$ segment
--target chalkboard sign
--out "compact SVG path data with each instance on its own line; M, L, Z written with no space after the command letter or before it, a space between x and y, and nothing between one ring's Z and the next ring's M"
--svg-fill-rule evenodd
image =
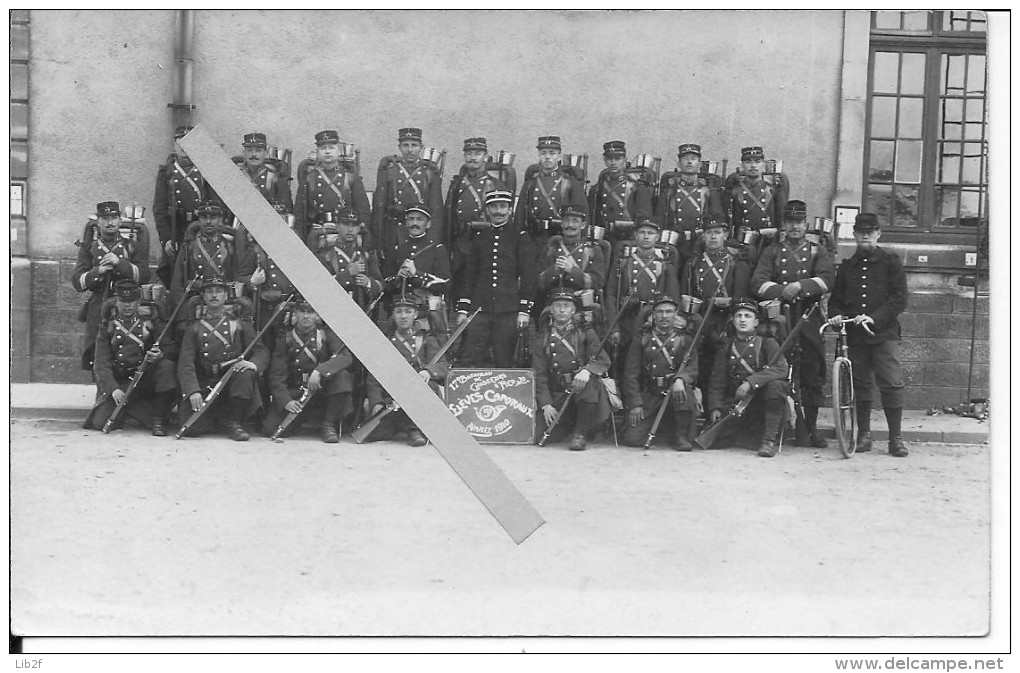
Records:
M479 443L530 443L534 442L535 419L534 375L532 369L451 369L448 374L445 387L445 402L450 410Z

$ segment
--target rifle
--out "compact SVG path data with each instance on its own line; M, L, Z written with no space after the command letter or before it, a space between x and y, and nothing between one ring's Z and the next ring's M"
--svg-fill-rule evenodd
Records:
M125 395L116 406L104 424L102 429L103 433L109 433L117 419L126 407L130 397L152 362L144 357L125 391ZM158 347L174 324L174 319L188 298L189 293L199 278L197 274L189 283L166 323L162 331L154 342L152 347Z
M792 399L793 413L793 426L795 439L799 445L805 445L807 437L807 430L802 401L802 396L799 383L800 379L800 369L803 356L803 348L798 341L792 348L789 360L790 367L788 372L789 392L788 399ZM792 304L785 304L787 321L792 313Z
M314 392L308 389L306 384L302 389L302 395L297 401L301 408L299 412L288 412L287 416L282 421L269 439L277 440L280 436L294 420L304 409L305 406L313 396Z
M230 362L231 366L228 368L206 396L198 410L193 412L175 435L175 439L180 439L199 419L218 397L229 382L236 370L236 364L243 360L293 299L295 294L291 294L283 301L279 305L265 325L259 330L251 341L240 354Z
M695 444L704 449L710 448L724 428L732 418L739 418L747 408L754 397L754 393L750 393L730 407L724 415L715 423L707 428L695 439ZM797 326L792 330L780 346L779 350L772 360L768 363L767 367L775 366L794 342L811 314L818 308L817 302L809 310L805 312Z
M386 416L400 408L393 400L378 412L368 419L350 434L358 445L364 442ZM440 349L431 359L424 368L427 369L434 366L441 360L452 345L459 337L482 308L479 307L468 317L466 321L457 327Z

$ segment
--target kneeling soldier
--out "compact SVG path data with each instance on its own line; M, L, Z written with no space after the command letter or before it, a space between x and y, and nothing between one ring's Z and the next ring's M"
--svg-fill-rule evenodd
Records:
M573 397L564 411L564 416L550 434L549 439L558 441L571 429L570 451L580 451L586 449L586 436L609 418L610 408L601 377L607 372L610 362L594 330L575 323L576 304L573 293L569 288L562 287L553 292L549 308L551 322L538 333L531 349L532 367L535 371L536 400L542 411L538 430L541 434L556 420L557 406L563 403L569 389Z
M300 301L292 308L291 329L281 332L276 340L268 375L272 402L263 426L263 433L271 436L288 413L299 414L281 435L286 436L297 432L311 405L313 411L322 411L321 436L325 443L338 443L340 419L351 411L352 375L349 371L353 358L348 348L328 327L324 327L319 315L308 302ZM314 396L303 405L299 401L306 393Z
M653 326L633 339L630 344L623 372L622 390L625 406L628 410L628 422L622 441L629 446L642 446L651 430L660 404L669 404L668 412L663 418L663 422L672 426L673 448L682 451L690 451L692 446L689 436L695 401L693 387L698 375L698 359L692 356L680 370L684 356L690 347L692 337L685 332L686 323L678 327L677 301L671 295L659 294L652 303ZM664 399L668 388L668 399Z
M149 361L148 368L133 391L131 399L123 410L144 425L151 426L152 436L166 436L165 423L176 391L175 358L177 349L175 344L154 344L164 325L153 306L141 307L139 286L131 280L121 280L115 284L116 300L107 303L104 313L108 315L97 335L94 368L100 400L82 427L102 429L117 405L123 400L128 386L143 361ZM123 427L123 413L113 427Z
M218 419L234 441L246 441L250 437L243 427L244 421L262 406L257 384L259 374L266 369L269 359L268 349L260 341L253 346L247 360L235 360L255 339L256 333L249 321L232 319L226 314L227 283L219 278L210 278L205 281L202 288L203 307L201 316L184 326L177 372L183 398L181 405L182 421L189 411L198 411L204 403L204 393L210 390L232 365L238 368L220 396L214 402ZM207 415L189 429L190 434L197 435L210 428Z
M775 453L774 441L784 417L787 395L787 362L780 352L779 344L773 338L757 335L759 321L757 305L749 300L734 304L732 322L734 333L723 340L716 354L709 391L710 422L715 423L723 416L725 406L739 402L748 395L755 395L741 418L741 423L732 425L722 437L733 437L733 430L754 436L751 442L759 444L758 455L762 457L773 457ZM757 428L764 428L758 435Z
M442 357L433 366L427 366L441 347L439 341L422 329L415 329L418 306L414 296L403 296L396 299L393 306L393 319L396 331L389 338L398 351L438 396L440 383L445 381L449 368L447 361ZM416 447L426 445L427 439L402 409L386 417L366 438L366 442L390 439L401 433L407 433L409 445ZM372 415L379 413L384 407L394 404L392 398L382 388L374 376L370 376L367 383L369 401Z

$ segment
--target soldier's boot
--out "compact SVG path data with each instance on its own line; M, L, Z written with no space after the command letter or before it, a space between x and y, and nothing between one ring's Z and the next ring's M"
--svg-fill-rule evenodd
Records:
M685 452L692 451L693 446L689 438L689 428L691 424L691 418L692 414L688 412L677 414L673 440L671 444L672 448L678 451Z
M417 428L414 428L408 431L408 444L413 447L418 447L426 445L428 441L422 432Z
M321 428L321 435L323 443L338 443L340 433L342 406L342 400L340 395L336 394L327 396L323 420Z
M763 439L758 448L757 455L760 457L770 458L776 456L775 444L773 440L769 439Z
M768 399L765 403L765 409L764 432L757 453L759 457L771 458L776 455L775 440L782 420L786 405L785 399Z
M174 391L158 393L154 396L152 405L154 413L151 424L151 432L152 436L162 437L168 435L165 426L169 411L174 399Z
M575 432L572 437L568 447L570 451L584 451L587 447L585 436L583 433Z
M245 431L241 423L241 419L243 416L243 411L247 404L247 400L231 398L226 401L225 417L224 420L229 438L235 441L246 441L250 439L250 435Z
M857 402L857 422L858 436L856 444L855 452L860 453L871 451L873 443L870 430L871 406L871 402Z
M164 423L162 418L153 418L151 425L151 432L152 436L159 437L164 437L167 433L165 428Z
M858 453L868 452L872 450L873 444L873 440L870 432L862 432L864 433L859 433L856 441L855 452Z
M808 434L806 446L817 448L827 448L827 441L818 433L817 426L817 420L819 408L815 406L804 407L805 422Z
M889 433L888 450L890 455L897 457L907 457L908 451L901 437L902 408L896 407L885 407L884 411L887 421Z

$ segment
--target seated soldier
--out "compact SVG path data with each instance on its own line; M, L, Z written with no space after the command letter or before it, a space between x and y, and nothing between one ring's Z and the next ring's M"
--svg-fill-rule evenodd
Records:
M744 443L758 444L758 456L772 458L775 454L774 441L784 417L786 406L788 365L780 350L779 344L772 338L758 335L758 306L752 301L742 301L734 304L732 322L733 334L726 336L717 352L712 374L707 407L710 411L709 421L715 424L724 414L725 408L739 402L749 395L754 395L743 415L728 426L714 444L723 446L743 434Z
M655 434L660 435L671 430L672 446L679 451L690 451L692 446L689 436L695 401L693 387L698 375L698 359L690 356L684 364L683 359L690 349L692 338L686 331L687 321L677 313L678 303L669 294L659 294L652 303L652 328L644 330L631 341L623 369L622 389L624 405L628 412L628 422L623 437L624 444L631 446L642 446L653 429L654 422L661 404L669 405Z
M298 432L303 421L309 414L322 413L321 436L324 443L338 443L340 431L340 419L350 413L353 379L350 370L353 358L345 344L324 324L315 310L307 301L299 301L291 308L291 329L281 329L274 347L268 377L272 401L263 426L263 433L271 437L288 414L299 414L281 434L285 436ZM312 396L303 403L299 402L306 394Z
M440 395L439 386L445 380L450 367L443 357L433 364L432 361L442 348L438 340L422 328L416 326L418 304L414 296L401 296L394 301L393 312L394 333L389 338L397 350L436 394ZM398 409L389 415L367 436L365 441L375 441L391 439L402 433L406 433L409 445L417 447L427 444L427 439L403 410ZM384 391L374 376L369 376L367 386L372 416L376 415L386 407L396 406L391 396Z
M214 277L206 280L202 287L203 306L199 317L193 320L183 328L177 372L183 399L181 405L182 419L187 415L187 411L196 412L203 408L205 395L213 388L231 366L235 371L228 384L213 403L216 419L227 431L230 438L236 441L246 441L250 437L243 427L243 422L262 407L257 384L259 374L267 368L269 361L269 351L258 339L243 360L237 359L255 340L256 333L249 321L232 319L226 312L228 292L226 281ZM211 418L206 414L188 429L189 434L197 435L211 428Z
M97 335L94 370L99 396L97 403L83 424L84 428L102 429L115 408L124 398L129 384L145 360L147 369L132 393L130 399L114 424L114 429L123 427L125 415L129 415L151 429L153 436L166 436L165 426L177 386L175 373L177 345L171 342L155 343L165 326L154 305L141 306L139 285L129 280L120 280L115 285L116 299L107 301L103 311L104 320Z
M404 225L396 234L396 241L383 258L384 288L389 297L411 293L417 298L422 311L426 313L432 332L438 336L448 334L449 328L446 307L443 297L450 279L450 260L447 248L431 231L431 214L424 204L418 203L407 207Z
M531 348L532 367L535 371L535 389L536 401L541 411L537 430L541 435L557 418L558 408L566 398L568 390L572 392L571 401L547 439L559 442L569 431L572 437L568 448L572 451L586 450L586 437L607 420L611 411L601 377L607 372L610 362L595 331L575 322L576 303L573 293L569 288L561 287L552 293L551 301L540 322L545 322L545 313L550 317L548 324L541 327Z

